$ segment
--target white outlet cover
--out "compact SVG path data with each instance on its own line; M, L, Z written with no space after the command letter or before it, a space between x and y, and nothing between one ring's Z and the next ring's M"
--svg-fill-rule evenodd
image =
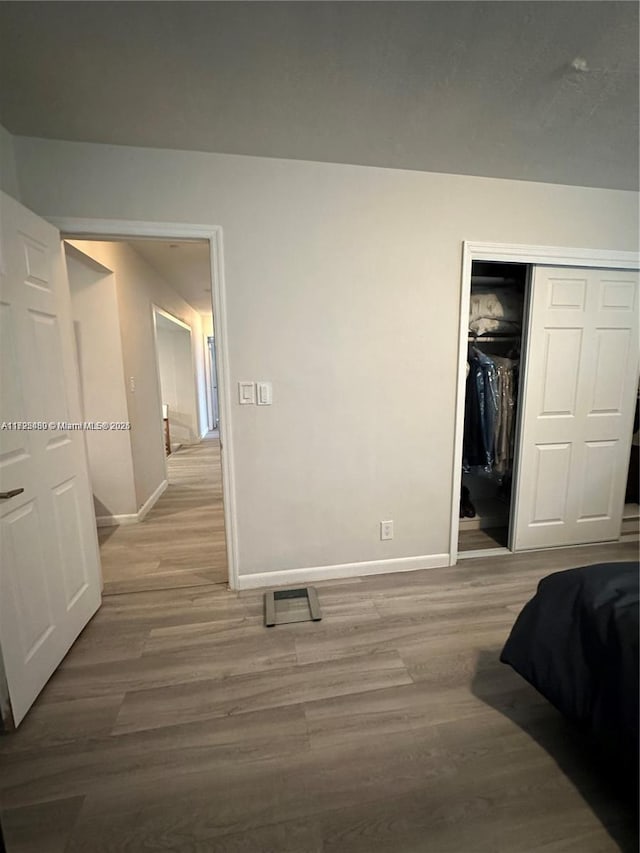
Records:
M393 539L394 531L394 525L393 520L389 520L385 521L380 521L380 540L388 540Z

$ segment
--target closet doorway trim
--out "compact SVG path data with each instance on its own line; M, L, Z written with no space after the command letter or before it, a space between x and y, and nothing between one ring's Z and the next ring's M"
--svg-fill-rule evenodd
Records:
M455 565L458 559L459 511L460 501L465 399L466 367L468 344L468 323L470 304L472 261L506 262L536 265L570 266L575 267L640 270L640 255L635 252L608 250L599 250L517 244L462 241L462 272L460 306L459 349L454 436L454 464L453 468L450 540L450 565Z

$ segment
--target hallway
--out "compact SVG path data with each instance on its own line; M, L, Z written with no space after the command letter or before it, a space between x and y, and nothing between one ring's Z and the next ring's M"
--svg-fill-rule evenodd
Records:
M208 435L199 444L182 447L167 458L169 486L142 523L98 529L105 595L127 592L145 591L226 583L228 578L225 536L219 438Z

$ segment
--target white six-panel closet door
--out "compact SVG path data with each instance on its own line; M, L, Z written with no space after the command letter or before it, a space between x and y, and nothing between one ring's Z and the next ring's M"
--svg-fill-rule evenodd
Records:
M533 273L526 366L521 398L523 409L511 548L520 550L618 539L620 532L638 378L638 273L634 271L536 267Z

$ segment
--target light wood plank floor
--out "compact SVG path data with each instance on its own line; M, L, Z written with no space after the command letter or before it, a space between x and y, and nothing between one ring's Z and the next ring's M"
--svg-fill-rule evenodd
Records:
M185 446L170 455L167 461L169 486L142 523L98 529L105 594L185 587L228 582L219 439L207 436L199 444Z
M458 567L317 584L324 620L264 629L260 592L234 593L218 586L119 595L108 598L50 681L17 733L0 737L0 808L10 853L118 853L167 850L182 853L509 853L600 853L637 850L633 817L608 786L579 737L554 709L510 669L497 659L515 617L541 577L558 569L605 560L636 559L636 542L466 561Z

